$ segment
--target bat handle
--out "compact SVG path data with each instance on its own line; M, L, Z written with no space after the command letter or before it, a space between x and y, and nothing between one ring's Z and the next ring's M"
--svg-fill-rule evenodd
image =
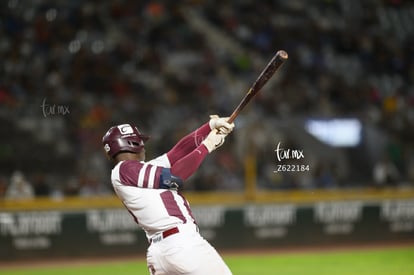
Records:
M234 121L238 114L238 112L234 111L231 115L227 121L227 122L231 124ZM221 132L218 128L217 133L219 133L220 135Z
M237 113L235 112L234 111L227 121L229 123L233 123L236 117L237 117Z
M232 122L233 124L233 122L237 116L239 112L237 109L231 114L231 115L227 121L227 122L231 124ZM221 132L218 128L217 132L220 134Z

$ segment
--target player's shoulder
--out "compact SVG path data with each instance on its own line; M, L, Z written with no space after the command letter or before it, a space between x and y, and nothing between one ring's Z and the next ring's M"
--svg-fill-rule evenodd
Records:
M114 183L126 185L132 185L136 183L138 175L145 163L142 162L137 160L125 160L116 164L114 168L112 169L111 178L112 182Z
M140 170L145 163L137 160L124 160L119 162L113 167L112 172L112 173L121 174L130 171L135 170Z
M128 171L135 170L133 171L140 170L145 164L145 162L137 160L125 160L118 163L119 171L121 173L124 171Z
M137 165L141 165L141 166L146 163L144 161L134 160L123 160L118 163L118 165L124 166Z

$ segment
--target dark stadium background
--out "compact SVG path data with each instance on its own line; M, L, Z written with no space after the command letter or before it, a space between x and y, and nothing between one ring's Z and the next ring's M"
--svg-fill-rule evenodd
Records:
M110 181L111 163L104 157L100 139L110 126L127 122L135 124L152 138L146 145L148 158L155 157L172 147L179 138L209 119L210 114L229 115L275 52L281 49L288 51L289 59L265 87L236 120L236 129L221 149L208 157L199 172L189 180L185 189L195 197L195 203L211 202L212 191L218 204L225 199L242 204L248 202L278 202L290 198L295 203L348 198L359 200L369 197L378 200L405 198L412 199L414 180L414 8L412 1L392 0L347 1L343 0L203 1L30 1L8 0L0 3L0 212L39 209L54 209L56 201L68 202L69 207L82 208L76 199L89 198L94 207L115 207ZM285 150L302 150L304 158L279 161L275 152L279 143ZM289 166L307 168L298 172L274 171ZM26 191L11 192L11 186L22 184ZM21 202L31 199L28 205Z

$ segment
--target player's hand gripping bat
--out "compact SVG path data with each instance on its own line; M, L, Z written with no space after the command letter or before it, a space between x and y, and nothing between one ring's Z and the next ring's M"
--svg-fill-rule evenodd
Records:
M253 84L250 88L247 93L235 109L231 115L228 120L229 123L232 123L241 111L251 100L262 88L274 74L288 58L287 51L279 50L273 57Z

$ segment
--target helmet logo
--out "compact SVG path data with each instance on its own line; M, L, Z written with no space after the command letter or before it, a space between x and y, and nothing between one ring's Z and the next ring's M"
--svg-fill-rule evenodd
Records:
M128 124L123 124L118 126L117 126L119 130L122 135L130 134L134 133L134 131L132 127Z
M109 152L111 148L110 148L109 144L105 144L104 149L106 152Z

